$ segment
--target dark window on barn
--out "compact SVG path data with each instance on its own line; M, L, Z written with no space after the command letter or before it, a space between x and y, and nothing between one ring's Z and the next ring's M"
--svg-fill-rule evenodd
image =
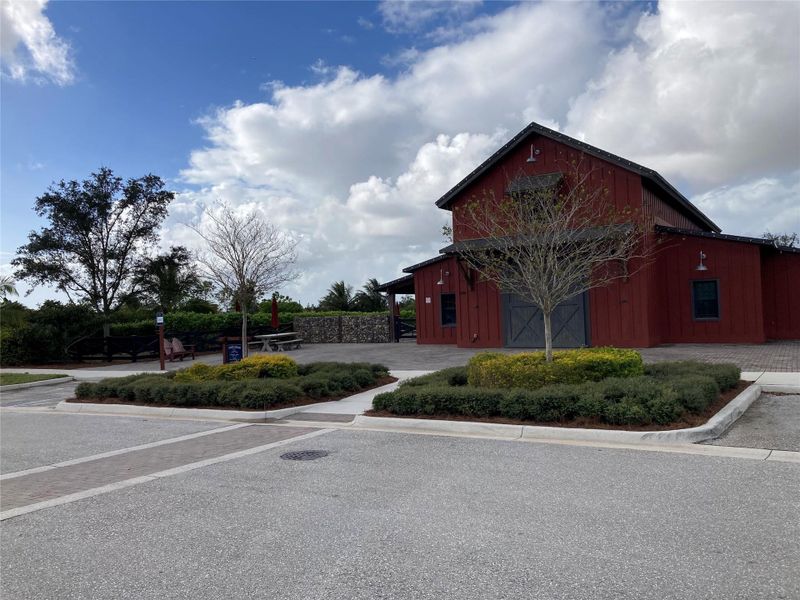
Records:
M441 323L442 327L452 327L456 325L456 298L454 293L443 293L440 297Z
M719 285L718 280L700 280L692 282L692 293L693 315L695 320L715 320L720 318L719 293Z

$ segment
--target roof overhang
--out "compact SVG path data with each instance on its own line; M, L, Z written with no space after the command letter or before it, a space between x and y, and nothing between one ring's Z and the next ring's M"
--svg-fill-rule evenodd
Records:
M422 268L436 263L444 260L448 258L448 257L440 255L419 263L410 266L403 269L403 273L412 273Z
M532 122L499 149L436 202L437 207L450 210L452 203L463 190L496 164L500 160L517 147L533 133L554 140L638 174L644 179L650 182L698 221L714 232L721 232L720 228L659 174L653 170L585 143L581 141L533 122Z
M375 291L393 294L414 294L415 289L414 286L414 277L412 273L386 283L379 285Z
M659 225L655 225L655 232L662 233L719 240L753 244L773 249L780 252L787 252L800 254L800 248L777 245L774 241L762 238L757 238L717 233L683 229Z

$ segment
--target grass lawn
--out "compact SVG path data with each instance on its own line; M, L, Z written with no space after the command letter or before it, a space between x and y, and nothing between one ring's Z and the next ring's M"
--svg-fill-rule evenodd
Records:
M61 374L40 374L18 373L0 373L0 386L10 385L34 382L67 377L67 375Z

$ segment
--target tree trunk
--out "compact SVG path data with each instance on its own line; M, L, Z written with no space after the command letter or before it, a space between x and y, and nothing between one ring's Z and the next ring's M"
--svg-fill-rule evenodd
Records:
M243 302L242 305L242 322L241 333L242 355L243 359L247 357L249 352L249 347L247 341L247 312Z
M544 326L545 348L546 362L553 362L552 339L551 312L547 311L543 311Z

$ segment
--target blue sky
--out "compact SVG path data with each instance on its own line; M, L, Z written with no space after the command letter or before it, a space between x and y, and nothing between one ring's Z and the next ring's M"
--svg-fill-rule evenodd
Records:
M388 65L384 59L405 46L413 34L391 34L374 25L380 22L377 5L363 2L55 2L48 4L45 14L61 37L70 44L76 66L74 83L67 86L17 82L4 77L2 84L1 140L2 144L3 250L8 251L24 241L20 232L31 227L32 201L56 178L81 178L103 164L128 177L150 172L174 180L185 166L190 149L203 145L204 131L194 122L217 107L230 105L234 100L254 103L267 97L261 86L276 79L295 86L317 79L311 67L319 62L348 65L362 71L391 73L399 67Z
M82 178L103 164L125 177L154 172L180 193L164 231L164 243L197 244L183 223L202 218L204 208L218 198L260 210L299 239L301 279L284 291L306 302L315 301L333 280L344 279L358 287L368 277L395 278L403 266L436 254L446 216L433 207L434 200L532 119L659 170L730 233L758 235L765 230L799 230L800 107L798 6L790 3L657 3L644 4L547 3L301 2L38 2L13 11L20 3L4 3L0 183L0 271L6 273L14 252L38 222L30 207L52 180ZM24 301L34 304L53 294L42 288ZM36 38L34 24L52 28L52 37Z

